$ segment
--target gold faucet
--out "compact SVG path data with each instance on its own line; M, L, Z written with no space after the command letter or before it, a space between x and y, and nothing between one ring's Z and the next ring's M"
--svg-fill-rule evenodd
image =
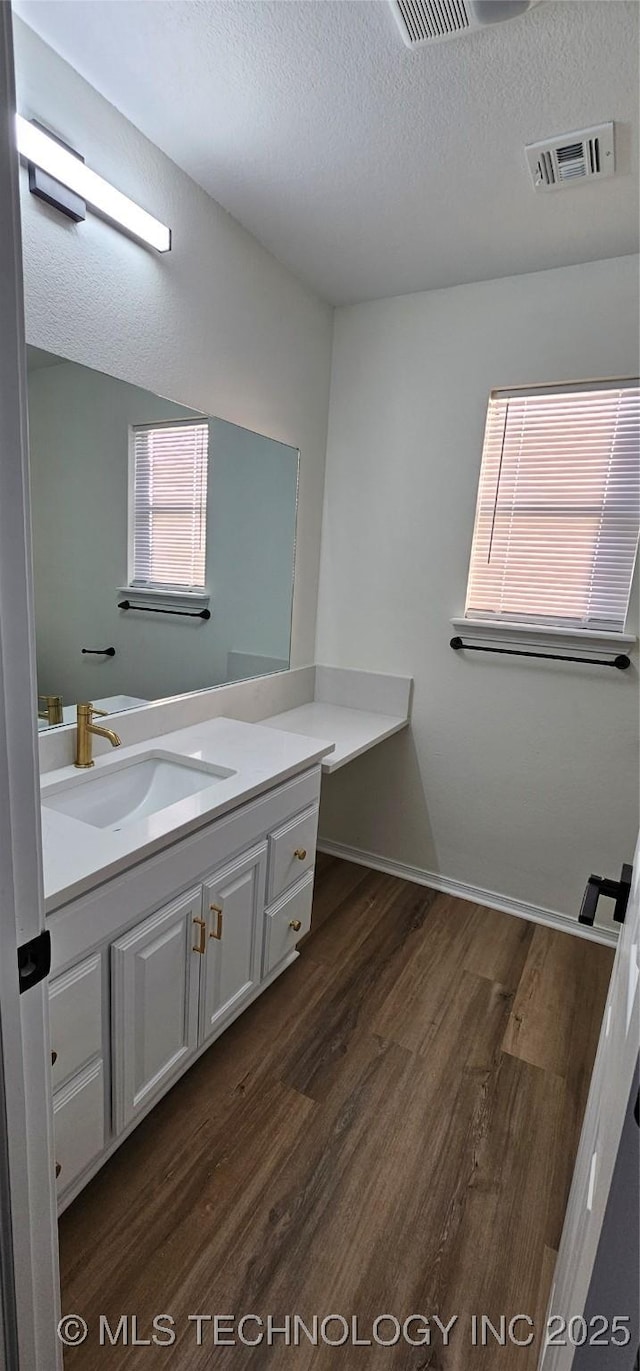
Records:
M49 725L55 725L63 723L63 699L61 695L42 695L38 697L38 702L43 701L45 708L38 712L38 718L46 720Z
M95 716L107 717L107 711L95 708L93 704L88 702L77 705L77 725L75 767L80 768L88 768L93 766L91 735L95 735L108 739L113 747L121 746L121 739L114 731L102 726L94 725L93 720Z

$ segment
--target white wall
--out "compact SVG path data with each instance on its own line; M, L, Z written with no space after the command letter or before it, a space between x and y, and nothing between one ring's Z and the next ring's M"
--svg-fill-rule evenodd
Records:
M117 588L127 585L129 430L131 425L191 417L195 412L158 398L149 392L72 362L32 369L29 375L30 462L39 693L62 694L65 704L120 694L154 699L214 685L238 677L269 670L269 659L277 659L281 670L288 666L297 480L297 450L216 418L210 422L206 584L210 594L210 621L119 611ZM82 656L81 647L114 646L115 657Z
M627 674L599 668L455 654L449 647L451 615L462 614L488 393L492 387L638 374L638 259L630 257L344 308L336 314L316 660L415 676L412 728L324 782L321 824L322 836L456 880L568 914L575 914L590 871L615 877L634 851L638 821L638 660ZM631 622L639 617L635 590Z
M17 18L15 34L19 110L28 117L38 117L85 155L86 162L173 228L173 250L163 257L145 250L91 214L81 225L74 225L28 193L25 171L21 175L27 342L121 378L174 400L301 448L297 570L293 611L292 664L299 665L313 660L333 311L310 292Z

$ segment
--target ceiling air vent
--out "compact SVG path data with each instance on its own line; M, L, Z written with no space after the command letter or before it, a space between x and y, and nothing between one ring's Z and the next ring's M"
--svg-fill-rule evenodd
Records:
M397 24L405 44L410 48L451 38L464 33L515 17L537 4L540 0L389 0Z
M607 124L568 134L525 147L525 151L534 187L538 191L566 189L582 181L594 178L601 178L613 175L615 170L614 141L614 123Z

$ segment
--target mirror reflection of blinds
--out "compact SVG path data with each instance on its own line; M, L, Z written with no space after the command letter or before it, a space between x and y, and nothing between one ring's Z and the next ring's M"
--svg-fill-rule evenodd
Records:
M640 387L636 380L522 392L493 392L488 407L465 612L465 617L619 631L624 628L638 543L640 520Z
M205 588L208 442L208 422L191 420L151 426L136 426L133 430L134 490L133 522L134 563L132 584L182 590L200 590Z

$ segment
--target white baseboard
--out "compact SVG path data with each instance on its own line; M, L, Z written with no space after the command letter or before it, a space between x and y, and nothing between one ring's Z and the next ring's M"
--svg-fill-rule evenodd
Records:
M463 899L479 904L608 946L616 947L618 939L617 930L603 927L584 925L567 915L445 877L435 873L401 863L340 843L319 839L318 851L348 861Z

